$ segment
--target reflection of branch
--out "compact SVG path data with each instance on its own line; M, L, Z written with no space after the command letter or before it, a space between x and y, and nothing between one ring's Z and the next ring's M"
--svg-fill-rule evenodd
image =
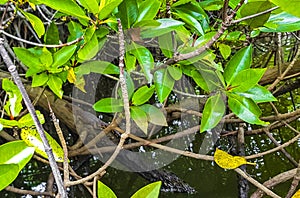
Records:
M274 7L264 11L251 15L247 16L237 20L233 20L232 23L235 24L233 23L238 23L242 21L257 17L264 14L271 12L279 8L279 6L275 6L277 7Z
M27 195L37 196L41 196L41 195L45 196L49 196L54 197L54 194L47 192L39 192L28 190L19 189L11 186L7 186L5 189L5 190L15 193L24 195L29 194Z
M45 135L44 130L38 118L34 108L31 102L22 82L17 71L16 67L11 60L9 56L4 47L4 39L0 39L0 53L6 65L14 80L14 81L21 93L25 104L33 120L39 134L41 138L47 155L50 163L50 166L54 175L58 188L59 193L62 198L68 197L67 196L67 194L65 190L63 184L58 167L54 158L54 156L51 148Z

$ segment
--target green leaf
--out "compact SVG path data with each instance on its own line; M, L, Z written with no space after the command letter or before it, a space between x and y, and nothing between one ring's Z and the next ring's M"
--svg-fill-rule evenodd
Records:
M44 64L42 65L48 69L49 66L53 63L53 59L52 54L46 47L43 47L39 59L40 57L40 62Z
M99 51L97 35L95 34L94 33L90 40L86 43L85 44L79 51L78 49L78 57L83 61L92 59Z
M69 0L62 0L64 1L58 0L36 0L38 3L47 5L48 6L56 10L79 18L82 19L89 21L91 19L85 15L85 13L78 4L75 3L75 1Z
M136 67L136 57L127 52L125 53L125 57L124 61L125 59L126 70L129 72L134 71Z
M141 105L148 101L152 96L154 92L155 88L155 86L153 85L149 87L147 85L140 87L133 95L132 100L132 104L138 106L136 105Z
M18 116L20 112L23 108L22 103L22 97L21 93L16 85L10 80L6 78L5 77L2 81L2 89L5 90L8 95L8 99L4 107L4 108L8 115L14 117Z
M97 184L97 194L98 196L96 197L101 198L117 198L117 197L113 191L107 186L100 181L98 181Z
M2 190L15 180L17 178L19 171L18 171L19 169L17 164L0 164L0 191Z
M176 12L178 16L178 18L182 19L183 21L191 27L199 33L197 34L204 35L204 31L199 21L191 15L187 13L183 12L179 10L176 11Z
M85 62L79 66L77 70L76 71L76 75L82 76L80 75L90 74L91 72L95 73L104 74L119 74L120 70L119 69L117 66L109 62L96 60L92 60L92 61Z
M0 164L14 164L18 165L18 172L29 162L34 153L34 148L32 147L28 147L26 143L25 142L21 140L16 140L18 141L14 141L6 143L0 146L0 153L1 157L0 160Z
M99 19L102 19L100 20L107 18L112 11L119 6L119 4L124 0L102 0L100 1L99 14Z
M213 11L220 10L223 6L223 1L221 0L205 0L207 1L203 1L199 2L200 6L204 9L208 11Z
M149 104L145 104L139 107L146 113L148 117L148 121L152 123L153 124L162 126L166 126L168 125L166 119L166 118L162 111L156 107L152 105Z
M252 47L250 44L250 46L243 48L236 53L235 54L230 60L227 64L224 71L224 77L227 84L229 85L238 73L243 70L246 69L250 68L252 59Z
M45 44L59 44L59 39L60 41L58 29L55 23L53 22L51 22L48 28L44 37L44 40Z
M266 102L277 101L277 100L272 94L269 90L264 87L259 85L255 85L255 86L248 90L248 91L240 93L240 92L235 93L237 94L244 97L252 99L254 102L259 103Z
M226 59L230 56L231 52L231 47L225 44L222 44L222 43L218 46L220 51L220 52L223 58Z
M30 13L25 12L20 9L19 11L20 11L31 24L33 28L37 34L40 39L43 34L44 36L45 30L45 28L43 22L42 23L41 19L34 15Z
M239 92L243 92L248 90L256 85L258 85L257 84L263 75L265 73L266 69L246 69L239 72L232 81L230 86L232 87L232 91Z
M1 118L0 119L0 123L4 129L5 128L19 127L19 122L16 120L9 120Z
M151 71L154 67L154 60L152 54L148 49L143 46L137 44L133 42L132 43L130 46L128 46L126 51L136 57L145 75L148 82L149 83L153 82L152 81L153 76L151 73Z
M168 72L173 79L176 80L180 80L182 76L182 72L180 68L176 66L168 66L167 68Z
M46 84L49 78L47 74L47 73L44 72L40 74L36 74L32 76L32 87L37 87L42 86Z
M62 85L63 85L63 81L58 77L54 75L49 75L49 79L47 83L47 84L49 87L53 92L54 93L61 99L63 94Z
M0 0L0 4L6 4L8 1L9 0Z
M129 29L134 23L137 19L139 12L138 14L138 10L137 1L135 0L123 0L123 1L119 6L119 8L118 17L121 18L121 22L124 29Z
M138 127L147 135L148 123L148 119L147 115L143 110L143 109L137 106L131 106L130 109L131 117Z
M44 146L39 134L36 129L35 127L26 127L21 129L20 137L28 146L33 147L35 148L35 152L41 156L47 159L48 159L48 157L45 151ZM56 142L56 140L51 137L45 130L44 132L45 134L53 153L54 157L57 162L63 162L64 156L63 150L60 145Z
M28 69L34 69L36 72L37 73L44 70L42 67L42 63L40 61L39 57L37 56L29 50L25 48L17 47L13 47L14 52L19 60L28 67L30 68ZM26 75L27 77L27 74Z
M157 70L154 74L154 82L156 90L157 95L160 102L162 103L169 95L173 89L175 82L175 80L168 74L167 69L159 69L161 70Z
M285 12L279 12L281 13L273 14L271 15L267 23L265 23L265 27L261 27L260 30L263 32L291 32L300 30L300 18L293 15L289 14Z
M161 19L155 20L161 24L158 26L150 27L152 26L147 27L143 27L142 30L141 34L142 38L151 38L155 37L160 36L167 33L175 30L179 27L184 25L184 23L180 21L177 20L164 18L165 19Z
M34 122L30 114L30 113L27 114L21 117L18 121L18 127L21 128L34 126ZM45 119L42 113L38 110L35 111L39 120L41 124L44 124L45 123Z
M86 9L90 12L94 14L98 14L99 12L99 6L97 0L79 0L80 4Z
M61 48L61 49L54 53L53 58L54 61L51 67L55 67L62 66L68 61L69 61L72 56L74 53L77 47L76 45L69 45L71 46L66 46Z
M269 9L273 7L273 4L267 1L256 1L254 2L248 2L247 4L243 4L243 5L240 10L241 18L244 17L251 16L251 15L259 13ZM244 21L246 23L253 28L259 27L264 25L265 21L266 23L269 18L271 13L272 12L268 12L268 13L261 15L258 16L248 20Z
M254 101L248 98L243 97L235 94L228 94L228 103L229 107L235 115L236 115L241 119L251 124L263 125L267 125L270 123L266 122L265 122L259 119L260 114L261 116L261 111L260 109Z
M159 47L164 55L168 58L171 58L173 56L174 48L172 36L171 32L168 33L160 36L158 38Z
M131 74L129 74L126 72L125 71L126 83L128 94L129 101L132 97L135 89L134 81L133 83L133 81L130 75Z
M81 37L82 35L83 37L84 32L81 25L80 24L73 21L70 21L67 26L68 26L68 30L70 34L68 38L68 42L69 42Z
M152 183L145 186L140 189L135 193L130 197L132 198L158 198L160 192L160 188L162 183L161 181L157 181L157 182Z
M200 132L203 132L210 129L214 128L221 120L225 112L226 107L221 94L219 93L215 95L208 98L204 107L202 119L201 121Z
M123 105L124 107L122 100L114 98L105 98L96 102L93 106L94 110L98 112L110 113L121 112L123 111Z
M153 20L154 18L157 14L159 10L161 3L160 1L156 0L146 0L142 2L141 2L138 8L139 12L138 19L137 17L137 22L139 22L143 20Z
M299 0L268 0L278 6L283 10L295 16L300 17L299 2Z

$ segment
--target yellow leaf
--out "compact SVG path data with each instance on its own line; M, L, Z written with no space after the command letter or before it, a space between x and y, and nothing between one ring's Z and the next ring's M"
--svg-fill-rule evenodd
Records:
M300 190L299 190L291 197L294 198L300 198Z
M76 81L76 77L74 71L72 67L70 67L70 69L68 71L67 78L70 83L74 83Z
M221 168L228 169L234 169L242 165L247 164L252 165L256 165L255 163L247 162L245 158L238 156L233 156L217 148L214 155L214 160Z
M21 129L21 133L20 134L21 138L28 146L33 147L35 148L35 152L41 156L47 159L48 159L47 155L45 151L44 146L38 132L37 131L35 127L26 127ZM58 162L63 162L63 157L64 155L63 150L59 144L46 132L45 133L46 137L48 140L49 144L52 149L54 156L55 160Z
M85 86L85 79L82 77L78 78L80 79L76 79L76 81L74 83L75 87L79 89L83 92L86 93Z

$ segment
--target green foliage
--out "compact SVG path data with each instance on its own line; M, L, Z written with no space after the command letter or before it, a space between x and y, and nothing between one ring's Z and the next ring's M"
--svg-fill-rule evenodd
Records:
M295 16L300 17L300 11L298 7L299 5L299 1L297 0L270 0L270 2L271 2L278 6L283 10Z
M34 15L30 13L22 11L23 10L20 10L21 12L31 24L37 34L39 38L43 35L44 35L45 31L45 28L43 22L42 23L41 19Z
M93 105L94 110L99 112L103 112L110 113L119 112L123 111L123 104L122 100L114 98L105 98L100 100Z
M139 105L143 104L149 100L152 96L154 92L155 88L155 86L153 85L149 87L145 85L145 86L140 87L133 95L132 100L132 104L135 105Z
M34 153L34 149L33 147L29 147L22 141L14 141L1 145L0 148L0 156L1 154L0 163L0 191L2 190L12 182L13 182L18 175L19 173L25 165L29 162L31 158Z
M98 181L97 184L97 192L98 198L117 198L117 197L113 191L107 186L100 181Z
M159 69L161 70L157 70L154 74L154 82L158 99L161 103L167 98L173 89L175 82L175 81L169 74L167 70L168 69Z
M5 105L4 108L4 109L7 113L7 114L13 118L19 115L20 111L23 109L22 104L22 96L18 88L13 82L6 78L2 80L2 89L6 92L8 96L8 100Z

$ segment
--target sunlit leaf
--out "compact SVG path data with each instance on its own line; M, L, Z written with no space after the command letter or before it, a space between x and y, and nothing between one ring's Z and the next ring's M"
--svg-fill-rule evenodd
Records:
M156 0L146 0L142 2L141 2L138 8L139 12L138 19L137 17L137 22L139 22L143 20L152 20L157 14L159 10L161 3L160 1Z
M99 19L103 19L108 17L108 16L114 9L118 7L118 5L124 0L102 0L100 1L99 12Z
M160 188L162 183L161 181L157 181L157 182L152 183L145 186L140 189L135 193L130 197L132 198L158 198L160 192Z
M91 72L95 73L104 74L119 74L119 67L109 62L96 60L91 60L93 61L89 61L85 62L78 67L77 66L77 70L75 70L76 75L83 75L90 74Z
M182 72L180 68L175 66L171 66L167 67L168 72L173 79L176 80L180 80L182 76Z
M96 197L101 198L117 198L117 197L113 191L107 186L100 181L98 181L97 184L97 194L98 196Z
M47 82L49 78L47 74L45 73L47 72L42 72L44 73L33 75L32 78L32 87L36 87L45 85Z
M231 52L231 47L225 44L221 43L219 46L219 49L221 54L224 59L226 59L230 56Z
M256 163L247 162L245 158L240 156L233 156L217 148L214 154L214 160L221 168L228 169L233 169L237 168L242 165L248 164L249 165L256 165Z
M21 93L16 85L10 80L6 78L5 77L2 81L2 89L5 90L8 95L8 99L4 107L4 108L8 115L12 116L12 118L18 116L20 112L23 108L22 103L22 97Z
M132 104L135 105L139 105L143 104L149 100L152 96L154 92L155 88L155 86L153 85L149 87L147 85L140 87L133 95L132 100Z
M224 77L227 84L230 84L237 74L242 70L250 68L252 59L252 49L251 44L250 46L243 48L236 53L235 54L230 60L227 64L224 70Z
M259 85L255 85L255 86L248 90L249 91L239 93L239 92L236 94L243 96L247 98L251 98L254 102L258 103L265 102L277 101L277 100L268 89Z
M17 164L0 164L0 191L2 190L15 180L17 177L19 172L19 168Z
M51 67L55 67L64 65L67 61L71 58L75 51L77 46L76 45L72 45L70 46L66 46L61 48L61 49L54 53L53 57L54 61Z
M21 128L26 127L30 127L34 125L34 122L30 114L28 112L27 114L21 117L18 121L18 127ZM38 110L35 111L38 118L41 124L44 124L45 123L45 119L43 114Z
M299 0L268 0L278 6L283 10L295 16L300 17L299 2Z
M167 69L160 69L154 73L154 81L156 92L158 96L159 101L162 103L169 95L173 89L175 82L175 80L171 77L167 71Z
M45 151L45 149L43 143L37 130L35 127L26 127L21 129L20 137L28 146L33 147L35 148L35 152L41 156L47 159L48 159L48 157ZM63 162L64 156L63 150L60 145L56 142L56 140L51 137L45 130L44 132L45 134L53 153L54 157L57 162Z
M300 189L291 197L294 198L300 198Z
M168 58L171 58L173 56L174 48L173 42L172 35L171 33L166 33L166 34L159 36L158 39L159 47L164 55Z
M99 8L97 0L79 0L80 4L86 9L90 12L94 14L98 14L99 10Z
M19 10L28 20L37 34L39 38L43 35L44 35L45 31L45 28L43 22L42 23L41 19L34 15L30 13L22 11L23 10Z
M149 27L146 28L146 27L142 29L141 36L144 38L151 38L162 35L175 30L179 27L185 24L183 22L172 19L159 19L156 21L160 23L160 25L159 26Z
M119 5L118 10L119 8L118 17L122 18L122 20L121 20L123 28L126 29L130 28L137 19L139 13L138 12L138 8L137 1L135 0L123 0L123 2Z
M62 87L63 83L62 79L57 76L53 75L49 75L49 79L47 83L47 84L49 87L53 92L54 93L60 98L62 98L63 92Z
M105 98L96 102L93 106L94 110L100 112L110 113L119 112L123 111L124 106L122 100L114 98Z

